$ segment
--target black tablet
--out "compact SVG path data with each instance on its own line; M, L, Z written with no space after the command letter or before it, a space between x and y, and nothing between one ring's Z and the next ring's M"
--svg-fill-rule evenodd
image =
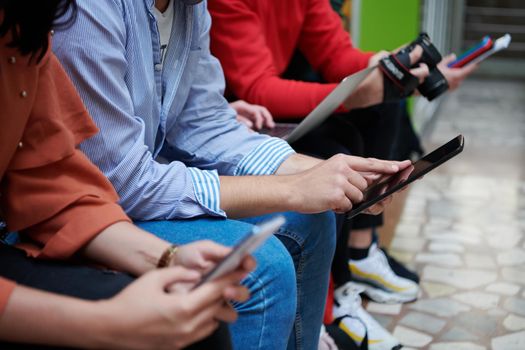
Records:
M377 203L396 192L400 190L458 154L464 149L464 139L462 135L458 136L432 152L428 154L405 169L397 173L380 179L365 190L363 200L351 209L347 214L347 219L350 219Z

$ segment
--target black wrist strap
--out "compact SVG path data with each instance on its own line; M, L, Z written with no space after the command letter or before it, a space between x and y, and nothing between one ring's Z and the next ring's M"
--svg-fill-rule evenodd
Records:
M410 73L410 58L408 53L399 53L388 56L382 59L379 64L379 67L383 73L384 81L384 102L395 101L409 96L412 94L419 84L419 79Z

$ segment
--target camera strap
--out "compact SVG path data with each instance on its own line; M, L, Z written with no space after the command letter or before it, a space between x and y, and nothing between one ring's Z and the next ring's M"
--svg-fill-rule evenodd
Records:
M393 54L380 60L379 67L383 73L384 81L384 102L395 101L410 96L415 90L419 84L419 79L410 73L410 58L408 53L399 52L401 53Z

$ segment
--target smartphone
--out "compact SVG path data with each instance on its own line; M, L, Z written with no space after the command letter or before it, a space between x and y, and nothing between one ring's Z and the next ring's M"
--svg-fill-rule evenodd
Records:
M449 64L449 67L457 68L462 67L466 65L480 62L484 60L492 55L509 47L512 39L511 35L507 33L503 36L495 40L493 40L491 46L487 49L481 45L483 41L479 43L476 47L478 47L477 52L471 54L470 56L468 55L463 58L462 62L458 62L462 57L470 51L470 50L463 54L455 61Z
M285 222L285 218L282 216L278 216L262 224L254 226L253 230L244 237L240 242L235 245L230 253L210 271L204 275L200 282L193 287L196 288L209 281L211 281L221 277L235 270L246 256L250 254L254 251L280 228Z
M395 174L387 176L378 180L365 190L363 200L348 212L346 218L350 219L396 192L402 189L414 181L420 178L458 154L461 153L464 147L464 137L461 135L458 136L425 156L408 167Z
M459 68L463 67L474 60L474 59L478 57L492 48L493 42L489 35L483 37L480 41L460 55L455 61L451 62L448 66L451 68Z

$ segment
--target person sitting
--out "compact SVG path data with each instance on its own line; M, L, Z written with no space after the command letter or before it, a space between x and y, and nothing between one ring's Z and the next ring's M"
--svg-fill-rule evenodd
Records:
M328 284L328 275L335 245L335 219L331 210L346 211L359 200L370 179L408 166L408 162L390 162L339 155L323 161L297 154L282 140L253 133L235 120L236 115L223 96L223 74L218 61L209 52L210 17L205 2L188 0L100 1L78 0L79 14L74 25L55 33L53 49L78 89L91 115L102 132L79 146L106 175L120 195L123 208L143 228L167 240L182 243L207 238L229 246L238 241L246 231L272 213L284 212L288 222L254 254L259 265L243 282L253 294L249 302L235 304L240 319L230 327L234 346L241 349L312 348L317 345ZM371 211L375 213L382 209L381 205Z
M230 249L208 241L178 246L175 252L171 244L134 226L117 203L118 197L108 180L77 148L79 142L96 134L97 130L76 91L57 59L50 51L49 33L53 25L66 26L75 20L74 0L49 0L43 1L8 0L0 2L0 141L1 148L0 159L0 222L5 220L8 230L18 230L22 239L18 247L0 243L0 349L89 348L120 349L178 349L192 345L190 349L231 349L228 329L218 322L235 322L236 314L227 301L244 302L249 296L246 288L238 284L254 266L253 258L247 257L235 272L191 290L187 288L200 280L202 273L228 254Z
M295 0L287 1L209 0L208 5L213 21L211 32L211 51L222 63L227 83L227 96L266 107L276 120L289 121L300 121L318 105L337 85L345 77L362 69L375 65L389 53L383 51L378 53L364 52L354 47L338 16L332 9L329 0ZM327 159L337 152L384 159L395 159L398 155L396 144L400 145L398 133L401 124L407 122L403 103L395 100L384 104L386 91L382 72L377 68L325 124L291 145L298 151ZM414 300L420 291L415 276L398 265L391 266L389 259L373 240L373 230L382 224L382 217L361 216L351 223L340 217L341 236L338 240L333 268L335 283L342 289L336 294L347 299L343 304L355 305L355 293L361 289L348 288L345 283L352 279L362 283L368 296L379 302L405 302ZM397 341L361 310L368 323L366 328L376 330L377 334L369 334L370 340L380 348L397 345ZM452 70L446 66L454 57L447 57L439 65L453 89L475 68ZM428 67L422 65L410 71L422 81L428 73ZM421 46L412 51L411 63L418 61L421 53ZM302 66L313 67L314 74L306 75ZM356 322L356 334L362 334L361 322ZM298 53L302 61L298 65ZM267 122L263 127L271 127Z

